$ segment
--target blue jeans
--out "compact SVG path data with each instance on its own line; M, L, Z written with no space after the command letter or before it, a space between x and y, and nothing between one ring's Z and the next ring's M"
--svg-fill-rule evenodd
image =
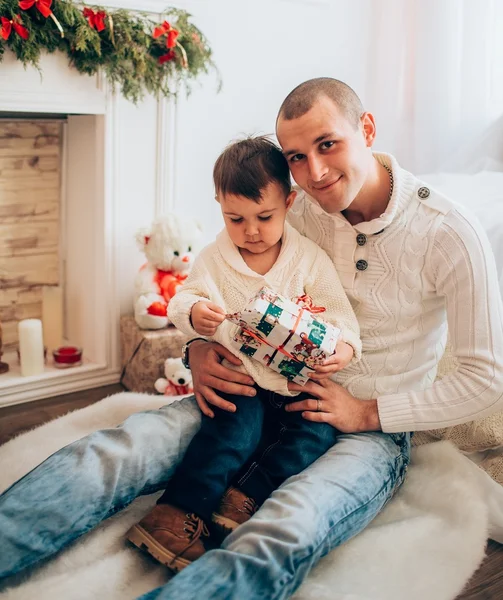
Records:
M294 398L282 396L256 386L257 394L254 398L224 394L220 394L226 399L235 404L237 409L234 414L214 407L215 418L202 417L202 427L192 440L165 493L157 502L174 504L187 512L195 513L205 521L210 523L212 513L217 511L221 498L230 484L236 485L248 496L254 499L259 506L289 477L303 470L333 446L336 441L337 430L325 423L316 423L303 419L300 412L286 412L284 408L286 403L309 396L305 394Z
M287 480L264 504L254 516L226 539L221 549L212 550L184 570L166 585L143 596L144 599L196 600L258 600L264 598L275 600L286 598L294 592L318 560L332 549L358 533L375 517L402 482L409 459L410 446L408 434L365 433L354 435L341 434L333 447L304 471ZM94 433L60 450L8 489L0 498L0 578L8 576L53 554L128 504L135 498L164 488L192 438L200 427L200 412L193 397L158 410L135 414L118 427Z

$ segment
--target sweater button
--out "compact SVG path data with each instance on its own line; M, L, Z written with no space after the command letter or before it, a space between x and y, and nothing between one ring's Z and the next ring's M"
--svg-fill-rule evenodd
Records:
M367 238L365 234L361 233L359 233L356 238L357 243L359 246L363 246L366 244L367 240Z
M361 259L356 262L356 268L360 271L365 271L368 267L368 262L365 260Z
M420 187L418 190L417 195L418 193L419 198L424 199L428 198L430 196L430 192L429 188L425 187Z

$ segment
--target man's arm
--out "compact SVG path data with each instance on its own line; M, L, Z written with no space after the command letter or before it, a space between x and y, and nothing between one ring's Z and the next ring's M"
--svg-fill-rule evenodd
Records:
M434 429L452 426L485 417L503 408L503 313L494 258L487 238L480 225L457 210L452 210L446 217L436 233L432 252L426 259L438 294L445 297L449 335L453 352L458 364L457 369L451 374L437 381L427 389L380 396L377 400L378 411L383 430L390 432Z
M386 432L415 431L448 427L482 418L503 409L503 310L494 259L488 240L480 225L471 221L457 211L452 211L446 217L436 236L434 249L427 261L434 275L437 294L445 296L449 332L453 351L459 367L451 374L436 382L427 389L380 396L375 400L354 398L348 391L331 381L308 383L303 390L313 395L313 399L289 404L288 410L302 410L304 417L310 420L328 422L342 431L355 432L381 429ZM291 390L302 390L295 384L290 384Z

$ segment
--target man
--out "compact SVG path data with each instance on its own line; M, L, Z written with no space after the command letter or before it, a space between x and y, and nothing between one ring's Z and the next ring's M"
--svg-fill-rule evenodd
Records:
M335 382L309 382L304 389L314 398L290 404L291 410L301 410L304 418L329 423L342 432L335 446L310 467L281 486L252 518L227 538L220 549L207 552L163 587L148 594L144 598L243 600L287 598L294 592L319 558L363 529L376 515L402 482L409 454L408 436L396 432L445 427L483 417L503 407L503 344L502 313L495 269L487 240L479 228L458 207L400 168L393 156L371 153L376 130L373 115L364 111L354 91L337 80L322 78L303 83L284 100L277 120L277 134L293 176L302 191L291 213L291 223L331 254L360 322L364 353L363 360L339 373ZM200 413L192 398L160 410L132 416L118 429L98 432L58 452L0 497L0 577L13 573L53 553L140 495L163 488L200 422ZM218 393L254 395L249 378L220 364L223 357L236 364L236 359L220 346L197 339L187 348L198 405L208 411L208 404L232 410L233 406ZM436 366L445 346L447 325L459 368L451 375L435 383ZM197 532L187 531L187 546L197 540ZM155 526L162 531L162 520Z

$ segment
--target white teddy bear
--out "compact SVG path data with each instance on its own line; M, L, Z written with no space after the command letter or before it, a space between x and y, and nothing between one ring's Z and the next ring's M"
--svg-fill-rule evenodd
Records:
M181 358L167 358L164 364L164 368L165 378L161 378L157 379L154 385L155 389L161 394L172 396L188 394L193 393L191 372L183 364Z
M143 329L160 329L166 327L169 323L167 312L169 301L186 279L194 262L195 254L195 247L201 235L201 228L197 222L172 213L155 219L150 229L143 229L137 232L136 239L139 247L144 253L148 262L140 269L135 281L135 296L134 307L135 319L139 327Z

